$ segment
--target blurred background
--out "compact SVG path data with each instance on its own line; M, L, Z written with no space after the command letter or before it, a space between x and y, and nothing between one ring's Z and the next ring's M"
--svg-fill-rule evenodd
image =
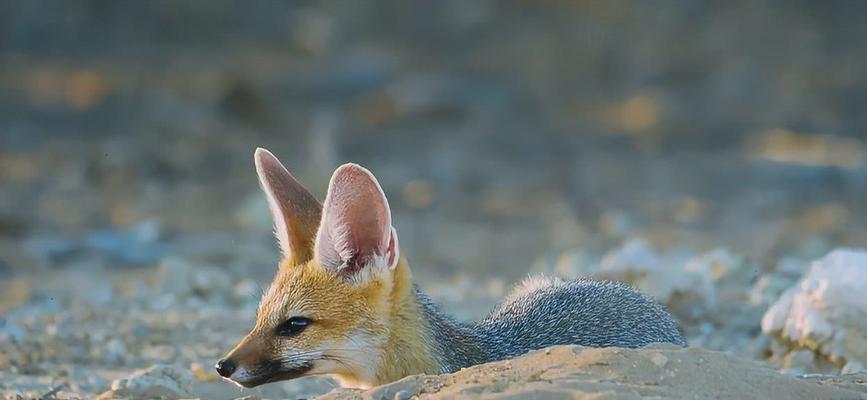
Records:
M478 317L515 282L531 272L590 274L612 263L680 262L708 251L739 266L729 285L732 298L718 296L702 311L673 309L694 343L720 349L741 348L734 336L755 340L765 303L748 297L763 274L777 274L782 260L796 277L804 262L839 246L867 246L867 23L867 4L831 1L483 1L269 2L4 1L0 1L0 290L0 332L19 341L60 346L49 326L87 332L79 355L70 343L46 355L15 353L0 359L16 373L7 388L37 385L59 359L71 365L106 365L107 343L123 349L109 365L126 370L157 360L205 365L230 348L252 319L258 285L268 285L278 257L264 196L260 194L251 158L256 147L267 147L321 199L333 168L345 162L358 162L376 173L390 201L401 244L422 287L462 318ZM65 389L85 393L105 389L107 380L81 383L69 370ZM205 325L215 347L187 354L178 343L197 342ZM186 306L191 310L174 321L147 317ZM94 321L111 321L103 338L92 333ZM166 282L190 278L180 290ZM237 309L236 324L224 313ZM736 314L750 318L730 324Z

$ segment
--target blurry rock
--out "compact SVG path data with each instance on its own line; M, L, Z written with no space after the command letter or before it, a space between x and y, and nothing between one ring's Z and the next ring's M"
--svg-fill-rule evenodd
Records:
M789 288L800 278L807 266L806 262L796 258L787 257L780 260L777 264L773 272L763 275L757 279L749 294L749 300L752 305L765 308L765 309L777 300L782 292Z
M243 303L249 302L253 303L257 302L262 293L261 287L254 281L250 279L243 279L234 285L232 291L236 301Z
M232 294L232 278L222 269L211 266L196 266L185 259L177 257L170 257L162 260L157 274L158 278L157 290L160 294L173 296L178 298L194 294L203 297L214 295L225 296Z
M766 313L762 320L762 331L776 341L776 346L772 346L773 360L791 361L790 353L803 350L815 351L818 361L825 359L840 368L852 363L850 370L867 363L867 289L867 249L837 249L813 263L808 273L794 286L785 291Z
M141 357L153 361L160 363L168 363L172 362L177 354L177 350L173 347L166 345L158 345L146 347L141 351Z
M755 134L749 144L748 151L754 158L776 162L814 166L833 166L853 168L864 164L867 160L867 147L858 139L811 133L794 132L786 129L777 128Z
M24 247L29 254L41 265L58 265L81 253L83 249L82 245L73 240L66 239L61 237L36 237L25 241Z
M97 282L93 282L91 288L82 294L83 298L93 305L106 305L110 303L114 297L114 293L110 283L106 281L99 281Z
M125 361L128 351L126 344L121 339L114 338L109 341L104 348L103 357L105 361L110 364L122 365Z
M663 303L669 304L676 295L690 294L699 300L712 305L715 293L711 268L713 257L705 259L699 258L686 262L687 268L681 255L670 255L664 256L657 253L648 243L641 239L631 239L620 248L606 254L592 273L601 277L613 279L629 283L639 288Z
M126 231L102 230L93 232L87 236L85 242L89 249L108 256L115 262L125 265L135 266L152 264L156 262L168 252L168 247L159 241L161 233L159 223L153 219L134 226Z
M116 380L112 382L111 389L114 396L138 398L159 398L178 399L189 395L193 377L191 372L179 366L169 365L155 365L149 368L135 371L129 377Z
M211 266L203 266L196 269L193 275L193 281L192 288L195 293L203 297L214 295L222 297L229 297L232 293L233 285L233 280L223 269Z
M158 279L156 288L159 293L163 294L186 295L192 291L193 267L187 260L177 257L169 257L161 260L157 273Z
M688 261L685 266L685 270L709 275L714 281L718 281L733 274L742 268L743 262L742 257L734 255L726 249L718 248L694 258Z
M3 318L0 322L0 340L7 341L14 341L19 342L23 340L28 336L28 332L23 328L19 325Z
M214 382L219 381L220 377L215 373L213 368L205 368L202 364L197 362L193 362L190 366L190 370L197 381L206 382Z
M796 350L788 353L784 358L784 362L783 367L789 372L797 374L803 374L809 371L815 360L815 354L810 350Z
M249 82L236 78L231 78L226 87L225 92L220 105L221 110L226 114L237 119L248 122L260 122L269 118L269 108L268 101L257 87Z
M28 240L25 244L25 248L36 261L44 265L60 265L84 255L96 255L104 257L115 265L124 266L135 266L151 264L157 261L168 252L168 247L160 241L160 231L159 224L155 221L146 221L123 231L111 230L99 230L93 231L86 235L83 239L58 237L40 237Z

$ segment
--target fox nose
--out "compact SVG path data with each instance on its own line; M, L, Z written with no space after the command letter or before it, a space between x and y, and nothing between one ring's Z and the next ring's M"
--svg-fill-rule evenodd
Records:
M236 364L232 360L228 359L222 359L217 362L215 367L220 376L227 378L231 376L236 369Z

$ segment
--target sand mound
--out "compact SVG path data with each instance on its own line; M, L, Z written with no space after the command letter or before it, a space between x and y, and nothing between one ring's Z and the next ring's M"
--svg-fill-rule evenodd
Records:
M454 399L485 398L508 399L575 399L582 398L628 399L648 397L659 398L755 398L808 399L826 398L867 399L867 374L855 374L832 378L815 378L808 379L785 375L754 362L724 353L692 348L683 349L665 345L636 350L615 348L596 349L573 346L561 346L538 351L519 358L476 366L451 374L432 376L418 375L365 391L345 389L337 389L319 398L324 399L408 399L412 397Z

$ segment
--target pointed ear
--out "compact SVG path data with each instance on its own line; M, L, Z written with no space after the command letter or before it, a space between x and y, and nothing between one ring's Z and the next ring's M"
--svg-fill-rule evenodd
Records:
M324 267L335 271L344 276L351 276L366 268L384 266L392 270L397 264L399 257L396 231L391 225L391 217L388 202L377 180L367 169L355 164L345 164L337 169L332 176L324 205L324 209L315 244L315 259Z
M312 259L314 236L320 220L322 207L318 201L294 178L275 156L266 149L258 148L254 156L256 168L260 184L266 195L273 219L276 237L284 258L291 258L294 264L299 264Z

